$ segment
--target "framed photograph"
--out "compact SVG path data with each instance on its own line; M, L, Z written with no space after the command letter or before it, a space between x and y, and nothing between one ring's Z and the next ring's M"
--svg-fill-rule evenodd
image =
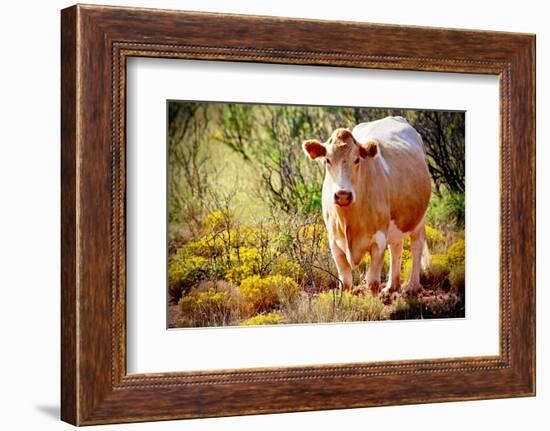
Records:
M61 11L62 223L62 420L82 425L528 396L535 395L535 35L81 5Z

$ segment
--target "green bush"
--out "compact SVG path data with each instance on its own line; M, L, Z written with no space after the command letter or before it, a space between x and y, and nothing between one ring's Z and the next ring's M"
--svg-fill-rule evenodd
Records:
M460 193L452 193L442 188L439 193L433 193L431 197L426 220L431 226L448 226L449 224L453 224L455 228L464 229L465 223L465 195Z
M241 326L248 326L269 325L273 325L282 323L283 317L280 311L273 311L268 313L256 315L240 323Z

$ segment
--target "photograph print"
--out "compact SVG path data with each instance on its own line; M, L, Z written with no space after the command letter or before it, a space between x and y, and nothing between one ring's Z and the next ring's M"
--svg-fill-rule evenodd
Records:
M182 101L167 101L167 214L167 328L183 328L360 322L385 320L465 318L465 111L354 107L310 106Z

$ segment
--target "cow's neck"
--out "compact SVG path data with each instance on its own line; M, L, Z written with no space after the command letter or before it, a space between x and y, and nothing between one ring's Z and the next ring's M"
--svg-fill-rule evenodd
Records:
M365 185L356 193L356 201L348 207L339 207L332 203L333 223L344 243L348 260L355 265L362 259L365 253L370 246L372 239L378 230L382 229L389 224L389 212L387 196L386 178L379 165L374 163L362 173L361 184Z

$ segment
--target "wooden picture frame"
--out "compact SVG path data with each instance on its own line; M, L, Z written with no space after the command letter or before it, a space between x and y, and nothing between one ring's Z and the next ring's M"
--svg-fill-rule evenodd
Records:
M79 5L64 9L61 14L62 230L61 420L80 425L360 407L525 396L535 395L535 35L233 15ZM125 269L125 64L133 56L332 66L401 70L453 72L499 75L500 88L501 208L500 231L500 355L492 357L468 357L337 365L147 374L126 374Z

